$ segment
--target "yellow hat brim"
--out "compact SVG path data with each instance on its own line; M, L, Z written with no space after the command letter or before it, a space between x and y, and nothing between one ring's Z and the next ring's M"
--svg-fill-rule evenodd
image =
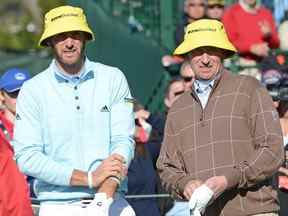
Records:
M226 51L227 53L226 58L230 57L236 53L236 49L235 48L230 42L224 41L217 41L219 42L213 41L207 41L204 43L195 39L189 39L191 40L186 40L181 43L175 50L173 54L176 55L184 55L195 49L202 47L207 46L218 48Z

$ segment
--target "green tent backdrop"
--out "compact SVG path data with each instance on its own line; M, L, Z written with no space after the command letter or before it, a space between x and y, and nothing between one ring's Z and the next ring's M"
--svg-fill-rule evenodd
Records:
M71 0L68 2L72 5L79 6L85 10L89 23L95 34L95 41L89 43L87 49L88 55L90 59L120 68L125 74L128 80L131 90L133 96L143 104L149 107L150 110L154 111L161 110L163 107L162 98L165 84L167 79L169 79L168 75L163 68L161 64L161 56L163 55L163 51L155 41L142 34L135 34L131 33L127 25L119 21L108 13L95 1L87 1Z

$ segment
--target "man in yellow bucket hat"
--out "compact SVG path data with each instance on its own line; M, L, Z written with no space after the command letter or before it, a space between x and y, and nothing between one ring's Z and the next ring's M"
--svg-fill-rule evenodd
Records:
M45 28L38 45L51 48L55 56L49 67L25 84L19 95L18 100L13 144L15 149L15 157L21 170L28 175L36 177L36 181L34 186L36 195L41 202L40 209L40 216L97 216L135 216L134 212L122 195L127 189L126 173L134 152L134 144L133 137L134 129L133 100L125 77L119 69L91 61L85 56L85 46L86 42L94 39L94 35L87 23L85 15L80 7L62 6L50 10L45 16Z
M222 23L216 20L202 19L188 25L184 40L175 50L173 54L185 56L195 74L195 79L191 91L184 93L170 108L166 122L165 135L157 165L163 185L172 193L174 197L186 205L187 212L181 215L195 215L216 216L220 215L231 216L246 216L251 215L264 216L276 216L279 209L275 191L271 185L271 176L277 171L283 160L282 136L278 117L271 98L265 89L256 79L248 76L232 74L223 67L223 60L233 55L237 51L228 39Z

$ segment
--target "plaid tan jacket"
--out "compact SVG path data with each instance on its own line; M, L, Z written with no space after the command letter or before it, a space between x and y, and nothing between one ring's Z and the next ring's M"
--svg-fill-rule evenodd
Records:
M195 92L187 92L174 103L168 114L165 131L165 135L160 154L157 164L162 182L166 189L179 199L185 199L182 195L185 185L191 180L196 179L204 181L213 176L225 175L228 181L228 189L207 208L205 215L241 216L267 212L273 212L279 210L276 192L270 184L271 177L281 165L284 157L282 135L278 115L273 105L272 100L265 88L255 79L251 77L235 75L225 70L217 81L216 80L204 110Z

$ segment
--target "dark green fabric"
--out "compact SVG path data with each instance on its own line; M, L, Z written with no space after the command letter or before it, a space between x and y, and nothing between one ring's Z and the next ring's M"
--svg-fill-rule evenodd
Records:
M47 56L47 52L45 52L45 57L44 55L43 57L44 53L15 53L0 51L0 74L1 74L7 69L13 67L18 67L28 69L31 75L34 75L45 69L49 64L50 60L51 62L51 57Z
M151 38L147 38L139 33L131 34L127 25L120 22L115 18L110 16L94 1L86 1L80 5L81 1L71 0L70 3L76 6L80 6L85 9L89 24L95 34L95 41L89 43L87 49L89 58L100 62L120 68L125 74L128 80L133 96L138 99L141 103L146 104L150 101L153 94L157 93L158 84L163 76L163 72L164 70L161 64L161 56L163 55L159 46ZM161 100L162 103L162 99L155 98L155 100Z

